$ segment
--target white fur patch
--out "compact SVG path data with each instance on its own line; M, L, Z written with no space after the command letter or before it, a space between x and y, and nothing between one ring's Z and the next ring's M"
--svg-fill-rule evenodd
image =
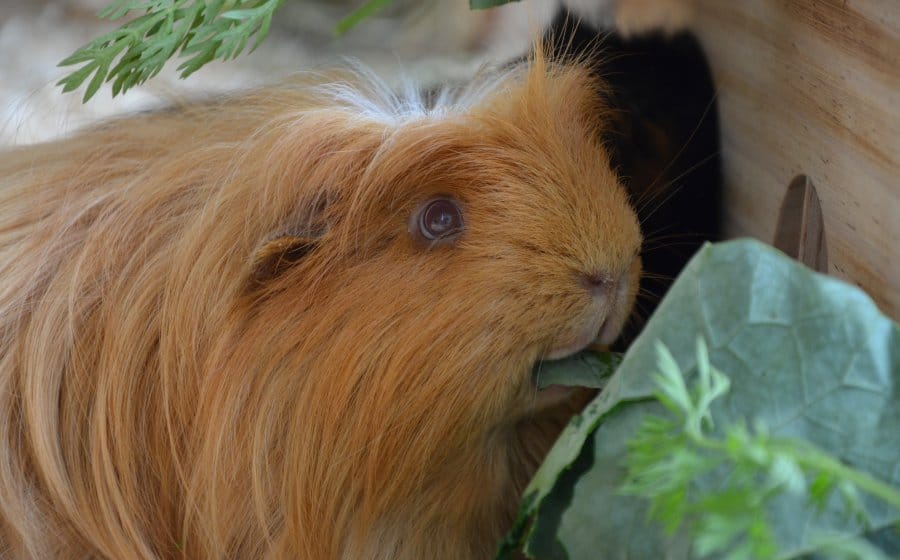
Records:
M401 78L399 86L393 87L367 67L353 62L352 67L357 80L324 84L316 87L318 91L331 105L351 111L364 119L395 126L423 119L438 119L463 113L472 107L510 87L521 73L523 66L519 65L500 70L481 69L475 77L462 86L443 86L431 92L407 77Z

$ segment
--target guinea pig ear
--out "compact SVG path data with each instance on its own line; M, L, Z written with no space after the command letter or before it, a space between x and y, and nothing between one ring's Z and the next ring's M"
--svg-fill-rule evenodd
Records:
M304 258L309 252L313 250L318 241L318 237L313 235L300 235L284 234L274 236L263 242L255 251L251 265L251 275L253 281L260 283L273 279Z
M323 188L315 194L315 198L309 203L298 203L298 208L268 237L256 247L251 260L251 284L259 285L277 277L300 261L315 249L331 226L332 218L329 212L336 200L332 193Z

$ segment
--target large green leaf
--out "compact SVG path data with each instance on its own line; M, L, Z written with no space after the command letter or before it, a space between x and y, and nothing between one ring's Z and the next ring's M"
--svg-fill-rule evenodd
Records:
M895 486L900 482L900 332L859 289L808 270L761 242L742 240L707 246L688 265L602 392L566 429L527 488L517 524L501 548L501 557L522 543L527 554L535 558L608 559L683 558L696 557L684 533L667 538L661 528L648 520L646 503L640 498L621 495L627 446L645 417L666 413L654 396L658 341L668 347L685 376L694 376L697 337L708 341L710 361L730 377L731 390L711 408L717 427L763 421L773 435L806 440L853 467ZM767 509L782 558L803 556L824 539L841 540L863 535L887 547L896 546L896 537L883 529L900 521L900 513L872 497L861 496L862 517L849 517L839 499L831 499L822 511L816 511L800 498L780 497ZM696 481L700 488L723 484L722 473Z

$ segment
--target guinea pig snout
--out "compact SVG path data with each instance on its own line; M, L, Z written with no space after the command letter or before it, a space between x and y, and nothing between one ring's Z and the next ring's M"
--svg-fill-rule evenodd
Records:
M617 281L611 275L604 271L596 271L588 273L584 273L580 275L579 281L582 287L590 294L594 297L609 297L617 285Z
M595 342L606 345L611 344L618 335L629 306L629 294L634 274L631 270L615 276L606 271L595 270L577 275L577 285L590 297L583 299L584 303L580 310L570 318L554 339L549 349L544 355L544 359L558 359L574 353Z

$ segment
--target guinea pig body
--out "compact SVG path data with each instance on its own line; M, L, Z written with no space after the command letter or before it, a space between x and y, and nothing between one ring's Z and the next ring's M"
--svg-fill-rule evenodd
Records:
M640 270L638 222L597 138L599 109L588 70L546 62L539 54L533 60L428 106L412 98L398 97L354 79L287 85L210 103L121 119L58 142L14 149L0 157L0 558L141 558L468 559L489 557L515 512L519 494L576 405L571 396L537 394L529 376L535 362L575 352L596 338L611 342L632 306ZM445 222L454 226L448 235L429 235Z

